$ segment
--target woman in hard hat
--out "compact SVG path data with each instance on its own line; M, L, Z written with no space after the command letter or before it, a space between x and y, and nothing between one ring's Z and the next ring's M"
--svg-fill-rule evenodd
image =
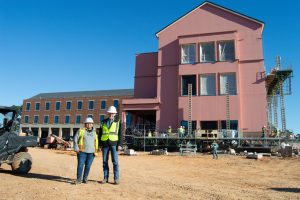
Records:
M94 122L92 118L88 117L85 121L84 124L84 128L79 129L76 133L74 139L74 149L77 154L78 165L77 166L77 178L75 184L80 184L82 180L83 183L87 183L88 179L89 171L95 156L98 154L98 137L94 128L93 127ZM84 167L84 173L82 179L82 173Z
M102 147L103 167L104 177L102 182L103 184L108 183L109 175L109 164L108 166L109 153L111 150L111 155L112 159L114 175L114 184L119 184L119 172L118 155L117 151L119 147L121 150L122 142L122 138L120 128L120 121L114 118L117 113L117 109L113 106L110 106L107 111L108 115L108 118L107 118L101 122L100 130L99 134L100 142L100 146Z

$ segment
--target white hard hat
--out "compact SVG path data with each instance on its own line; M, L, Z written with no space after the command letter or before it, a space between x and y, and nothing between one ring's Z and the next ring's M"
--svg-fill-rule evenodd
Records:
M117 112L116 108L114 106L110 106L107 111L109 113L111 113L116 114Z
M84 120L85 125L87 123L94 123L93 119L91 117L87 117L85 121Z

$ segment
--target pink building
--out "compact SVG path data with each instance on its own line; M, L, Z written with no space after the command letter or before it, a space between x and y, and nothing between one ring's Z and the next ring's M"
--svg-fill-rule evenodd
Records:
M158 40L158 52L137 54L136 61L134 91L134 98L123 100L123 111L132 116L130 123L133 125L146 124L155 126L159 131L171 126L176 130L178 126L187 124L188 116L188 84L192 84L192 113L193 129L226 129L226 109L229 108L231 129L236 129L245 136L253 136L258 134L267 122L265 82L261 75L265 71L262 47L262 35L264 23L258 20L209 2L205 2L199 6L156 33ZM229 106L226 105L226 96L229 92Z

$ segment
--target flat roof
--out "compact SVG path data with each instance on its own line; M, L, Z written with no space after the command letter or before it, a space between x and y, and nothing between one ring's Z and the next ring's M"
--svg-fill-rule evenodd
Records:
M47 93L41 93L30 98L28 99L41 99L60 98L67 98L78 97L82 97L109 96L133 96L134 92L134 90L132 89L116 89L114 90L103 90L87 91L83 91L65 92Z

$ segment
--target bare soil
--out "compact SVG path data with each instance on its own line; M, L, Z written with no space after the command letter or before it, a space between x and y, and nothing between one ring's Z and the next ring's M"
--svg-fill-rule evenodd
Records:
M107 200L112 199L204 199L281 199L300 199L300 158L283 159L279 158L265 158L259 161L255 160L250 160L243 157L224 155L220 155L219 160L213 160L211 155L181 156L174 154L167 156L156 156L145 153L141 153L137 156L119 156L121 185L106 184L104 185L98 183L103 177L101 156L95 158L90 172L88 184L73 185L76 173L77 158L73 152L63 152L63 151L34 148L29 151L33 158L33 166L29 174L21 176L12 174L9 165L2 165L0 169L0 199L10 200L9 199L27 200L42 199L46 200L63 199L103 199ZM110 180L113 181L112 169ZM110 170L112 166L110 162Z

